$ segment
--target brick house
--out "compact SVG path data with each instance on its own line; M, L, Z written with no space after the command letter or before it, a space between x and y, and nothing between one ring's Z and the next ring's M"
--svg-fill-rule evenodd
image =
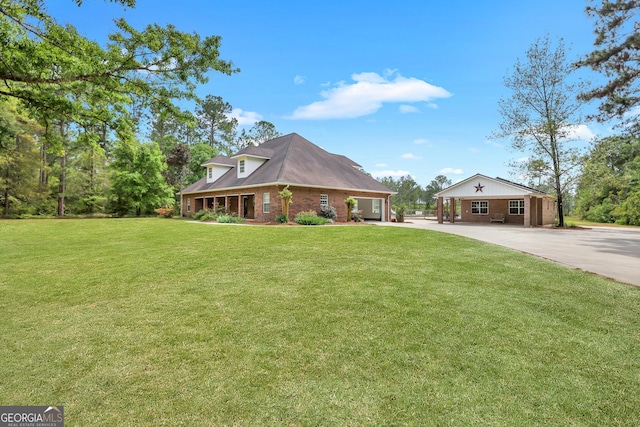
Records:
M389 221L391 216L390 197L394 192L362 171L360 166L344 156L329 153L298 135L294 133L263 142L260 146L250 146L229 157L219 155L202 164L207 170L205 177L181 191L181 213L185 216L190 216L202 209L216 209L223 206L226 211L247 219L262 222L274 221L277 216L282 214L281 202L278 193L287 186L293 194L293 203L289 209L289 215L292 219L297 212L314 210L318 213L323 205L333 206L337 212L337 221L347 221L347 208L343 200L353 196L357 202L357 209L362 211L364 219L384 221Z
M442 223L446 220L452 223L456 221L456 216L460 215L458 221L465 222L487 223L494 222L517 224L521 224L528 227L533 226L552 224L555 220L555 198L544 192L500 178L490 178L479 173L469 178L445 189L436 194L437 202L437 214L438 222ZM449 215L445 206L457 206L456 215Z

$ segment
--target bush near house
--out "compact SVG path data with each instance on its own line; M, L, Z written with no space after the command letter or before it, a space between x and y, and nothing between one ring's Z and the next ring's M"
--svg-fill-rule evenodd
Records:
M322 206L320 210L319 216L325 218L334 222L337 220L337 212L335 207L331 206Z
M245 222L244 218L239 217L235 215L227 214L223 215L221 215L217 216L217 222L222 223L236 223L236 224Z
M312 210L308 211L302 211L297 213L294 220L297 223L303 225L323 225L329 221L325 218L318 216L316 212Z
M280 224L288 223L289 219L287 216L288 215L277 215L275 219L276 222Z

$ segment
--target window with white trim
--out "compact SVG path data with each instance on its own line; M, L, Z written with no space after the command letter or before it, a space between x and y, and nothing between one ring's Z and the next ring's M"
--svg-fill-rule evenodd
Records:
M525 209L524 200L510 200L509 203L509 214L512 215L524 215L525 213Z
M488 208L489 204L488 201L472 201L471 204L471 213L475 215L487 215L488 213Z
M191 212L191 199L189 198L187 198L186 207L187 212Z
M210 167L208 169L208 179L212 179L213 175L213 169L214 168Z
M264 193L263 196L263 213L270 213L270 193Z
M245 171L245 160L239 160L239 171L240 173L244 173Z
M381 199L373 199L372 202L372 213L378 214L379 212L380 214L381 206Z
M326 207L329 205L328 200L328 195L326 194L321 194L320 197L320 206L322 207Z

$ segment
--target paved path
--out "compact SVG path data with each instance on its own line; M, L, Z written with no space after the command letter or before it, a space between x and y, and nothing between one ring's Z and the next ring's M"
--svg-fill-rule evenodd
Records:
M520 226L501 224L491 224L451 223L439 224L434 220L412 219L405 223L377 223L381 225L387 225L427 229L460 235L510 248L551 260L556 262L611 278L624 283L640 286L640 228L606 227L594 227L587 229L569 229L563 230L543 228L528 228Z

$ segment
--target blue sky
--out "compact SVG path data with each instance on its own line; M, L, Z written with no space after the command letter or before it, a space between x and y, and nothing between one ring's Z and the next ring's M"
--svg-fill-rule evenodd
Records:
M513 179L507 162L526 157L526 153L510 151L508 142L487 138L499 125L498 100L509 96L502 79L538 37L564 38L573 59L593 49L593 22L584 14L586 0L494 0L489 2L460 0L383 2L375 1L298 1L138 0L134 10L100 0L85 0L80 8L71 0L47 1L48 11L60 21L74 25L84 36L101 41L115 29L113 18L123 17L138 30L151 23L175 25L180 31L222 36L221 59L230 60L242 71L231 76L212 73L209 83L199 89L200 96L218 95L231 104L240 123L248 127L258 120L271 121L282 134L295 132L330 152L348 156L376 177L410 175L423 187L440 173L457 182L476 173ZM583 140L606 134L606 126L586 122L579 130Z

